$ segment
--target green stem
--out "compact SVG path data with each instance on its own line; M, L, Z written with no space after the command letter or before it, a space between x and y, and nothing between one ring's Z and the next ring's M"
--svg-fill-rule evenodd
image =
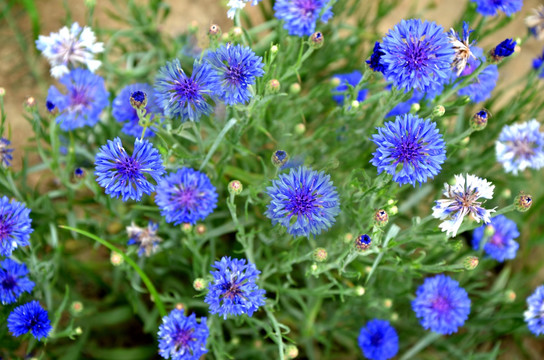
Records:
M128 264L139 274L150 293L153 300L162 318L167 315L166 309L159 296L159 294L149 278L139 266L129 257L115 246L109 242L97 236L86 231L71 227L62 225L59 225L60 228L75 232L88 237L98 242L112 251L120 255L127 264Z
M269 319L270 319L275 332L277 345L278 345L279 354L279 358L280 360L284 360L284 346L282 338L282 336L277 320L270 310L265 306L265 310Z
M199 169L201 172L216 150L219 145L221 141L229 130L237 123L237 119L233 118L227 122L227 123L215 140L213 144L201 165Z
M437 333L433 332L430 332L425 336L407 351L400 359L401 360L405 360L412 359L415 355L428 346L440 337L441 335Z

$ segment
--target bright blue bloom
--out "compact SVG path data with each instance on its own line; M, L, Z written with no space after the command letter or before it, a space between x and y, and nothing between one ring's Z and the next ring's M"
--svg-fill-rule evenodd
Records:
M365 357L371 360L386 360L394 357L398 351L398 344L399 340L396 330L390 325L389 321L383 320L375 319L368 322L365 327L362 327L358 338L358 343Z
M20 264L8 258L1 262L0 263L0 300L3 305L14 303L24 291L30 294L35 285L27 276L29 272L25 264Z
M418 89L424 92L435 90L449 80L451 72L451 67L455 52L447 36L442 27L433 22L413 19L409 20L403 20L398 24L384 37L380 46L383 53L379 61L385 67L384 76L388 81L392 81L394 85L407 91L414 89Z
M362 251L366 250L371 247L372 241L372 240L369 235L365 234L358 236L355 241L355 246L358 250Z
M517 44L514 40L510 39L506 39L494 48L491 52L494 59L501 59L505 57L507 57L511 55L515 52L515 48Z
M0 255L8 257L12 255L12 252L15 248L29 245L30 234L34 231L31 227L30 209L26 208L25 205L14 200L10 201L8 197L2 196L0 199Z
M60 79L59 82L65 86L67 90L67 94L62 94L54 85L49 88L47 99L47 105L48 109L58 109L59 113L56 120L62 130L67 131L86 126L93 126L99 121L99 117L102 111L109 103L108 99L109 95L105 87L103 78L85 69L74 69Z
M148 114L153 114L151 119L156 121L162 114L162 110L158 103L157 99L155 95L155 90L149 84L139 83L124 86L112 103L112 116L119 122L124 123L122 130L123 133L137 138L141 136L143 128L139 124L139 120L136 109L131 105L130 98L134 92L140 91L146 94L147 98L147 104L145 109ZM152 129L148 127L146 130L145 136L150 137L156 136Z
M229 257L223 257L220 261L216 261L212 266L217 270L209 272L213 275L213 281L208 284L209 291L205 298L205 302L210 305L209 311L213 314L218 314L226 319L228 314L237 316L243 314L250 316L261 306L265 305L265 291L259 288L256 283L260 272L253 263L249 263L246 259L232 259Z
M198 220L202 220L212 213L217 206L217 200L218 196L216 190L207 175L191 168L182 167L177 172L169 174L162 179L158 185L155 200L156 203L161 210L161 215L165 217L166 222L176 225L183 223L195 224Z
M384 65L381 64L381 57L385 54L381 48L381 45L379 41L376 41L373 50L373 52L370 59L365 61L373 71L378 72L384 73L385 69L386 69Z
M481 15L488 16L494 16L500 11L504 12L508 17L515 13L521 10L523 4L523 0L471 0L477 3L477 10Z
M284 21L284 29L288 30L289 35L298 36L309 36L315 32L318 19L323 23L327 23L329 19L333 17L332 7L327 6L329 0L277 0L274 5L275 17Z
M537 336L544 334L544 286L539 286L532 295L527 298L528 310L524 312L524 319L527 324L530 331Z
M537 170L544 167L544 133L540 132L540 123L534 119L527 122L504 126L496 143L496 153L497 161L501 163L507 173L512 173L517 176L518 171L523 171L528 168Z
M406 114L401 116L397 116L395 121L386 122L383 127L378 129L378 134L374 134L372 140L378 147L371 162L378 170L379 175L383 170L393 176L393 180L401 185L408 184L415 186L416 182L423 183L437 175L441 169L441 165L446 159L445 143L435 123L428 119L424 120L412 114Z
M272 186L267 187L267 193L271 197L271 201L267 208L266 216L271 219L273 225L278 223L287 228L287 232L295 237L317 235L331 227L340 211L339 206L339 197L329 175L302 166L292 170L287 174L280 174L278 179L272 181Z
M262 77L264 74L262 58L255 55L252 49L246 46L239 45L234 45L230 44L223 45L213 52L208 53L206 59L219 74L219 87L217 94L227 105L244 104L248 102L253 95L248 87L254 84L257 77Z
M28 303L16 307L10 314L7 320L9 331L13 333L13 335L17 337L27 333L31 332L34 338L38 340L47 337L52 329L48 316L48 312L41 307L38 301L35 300Z
M533 69L534 69L539 72L539 76L540 78L544 78L544 65L543 67L544 61L544 51L543 54L539 57L535 58L533 61Z
M11 162L13 158L11 153L13 152L13 149L7 147L11 144L10 141L4 138L0 138L0 165L2 164L7 167L11 165Z
M459 327L463 326L468 317L470 310L471 302L466 291L458 284L460 283L445 275L441 274L430 278L426 278L423 284L416 290L416 299L412 301L412 308L423 327L439 334L446 335L457 332Z
M165 115L172 117L181 117L182 122L188 121L199 121L200 117L209 115L212 111L212 107L208 102L218 90L218 74L206 63L199 63L195 61L193 67L193 71L190 77L186 75L178 59L175 59L161 68L155 82L156 95L158 103L163 107Z
M350 95L351 91L350 87L356 87L362 79L362 75L360 71L355 70L353 72L345 74L338 74L334 75L334 78L338 79L340 83L336 88L337 89L332 90L333 95L333 99L340 105L344 104L345 100L349 101L352 100ZM367 95L368 91L367 89L360 89L357 94L356 100L360 102L364 101Z
M108 140L106 145L103 145L96 157L95 163L96 167L95 175L97 176L96 181L105 189L105 193L113 197L117 198L121 195L124 202L130 199L139 201L144 193L149 195L155 190L155 186L151 183L145 175L150 176L155 182L159 182L160 178L165 172L160 153L153 146L149 141L145 140L135 139L133 155L129 156L118 137L113 140Z
M497 65L489 65L468 85L458 91L458 95L463 96L468 96L472 102L478 103L487 100L490 96L496 85L499 75L498 69ZM470 49L477 59L469 58L465 69L461 72L461 76L468 76L479 67L482 61L485 61L485 57L481 48L474 46Z
M162 240L157 234L158 224L151 221L149 221L147 228L141 228L137 226L132 221L131 225L126 227L127 234L129 237L128 245L139 245L138 254L140 257L144 254L149 257L156 249L158 245Z
M475 229L473 233L472 243L474 250L479 250L481 242L485 240L484 250L487 255L500 262L515 258L519 245L515 240L520 234L515 222L502 215L495 216L497 217L492 218L490 223ZM493 235L486 238L486 229L494 231Z
M209 330L206 323L206 318L202 317L199 324L194 313L189 316L185 316L183 310L175 309L162 318L162 324L160 325L158 334L159 340L159 353L164 359L181 360L199 360L203 354L207 353L206 346L207 339L209 335Z

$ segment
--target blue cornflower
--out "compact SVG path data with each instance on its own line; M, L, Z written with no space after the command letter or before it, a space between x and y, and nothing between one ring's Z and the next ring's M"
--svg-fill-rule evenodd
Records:
M533 61L533 69L539 72L539 76L540 78L544 78L544 65L543 67L544 61L544 51L543 54L539 57L535 58ZM544 11L544 7L543 5L543 9Z
M199 360L203 354L207 353L206 346L207 339L209 335L209 330L206 323L206 318L202 317L199 324L194 313L189 316L185 316L183 310L175 309L162 318L162 324L160 325L158 334L159 340L159 353L164 359L181 360Z
M188 121L199 121L200 117L209 115L212 111L212 107L208 102L218 90L218 73L208 64L195 61L193 67L193 71L190 77L186 75L178 59L175 59L161 68L155 82L156 96L158 102L164 110L165 115L172 117L181 117L182 122Z
M153 114L151 119L160 117L162 110L158 104L155 94L155 90L148 84L140 83L125 86L119 93L112 103L112 116L119 122L124 123L122 130L125 134L135 137L141 137L143 128L139 124L139 118L136 110L131 104L130 100L132 93L140 91L146 94L147 98L147 104L145 107L147 114ZM156 136L151 128L147 128L145 136L150 137Z
M291 170L288 174L280 174L278 179L273 181L271 186L267 188L267 193L271 197L271 201L267 208L266 214L272 221L273 226L278 223L287 228L287 232L294 236L314 236L331 227L340 211L339 206L339 197L329 175L302 166Z
M451 66L455 53L447 35L440 26L433 22L412 19L403 20L398 24L384 37L380 46L383 53L379 62L385 67L384 75L388 81L392 81L394 85L407 91L414 89L418 89L425 92L439 88L449 79L451 72Z
M515 13L521 10L523 4L523 0L472 0L472 2L476 2L477 6L476 10L482 15L487 16L494 16L500 11L504 12L508 17Z
M381 45L379 41L376 41L373 50L373 52L370 59L365 61L373 71L378 72L384 73L385 69L386 69L384 65L381 64L381 57L385 54L381 48Z
M518 171L523 171L528 168L537 169L544 167L544 133L540 132L540 128L541 124L535 119L527 122L504 126L496 143L496 153L497 161L501 163L507 173L512 173L517 176Z
M2 196L0 199L0 255L8 257L11 256L12 252L15 248L29 245L30 234L34 231L31 227L30 209L26 208L25 205L14 200L10 201L8 197Z
M353 72L345 74L337 74L333 77L339 80L339 84L336 89L332 90L334 102L335 100L340 106L346 101L350 101L350 87L356 87L362 79L362 75L360 71L355 70ZM364 101L367 95L368 91L367 89L360 89L357 94L356 100L360 102Z
M408 114L396 117L396 120L385 123L383 128L378 128L378 134L374 134L372 140L378 147L371 162L378 169L378 173L385 171L393 176L393 180L401 185L410 183L415 187L416 181L421 184L440 173L441 165L446 159L445 143L434 122L428 119L424 120L415 115Z
M23 292L31 293L35 285L27 276L29 272L25 264L20 264L8 258L1 262L0 263L0 300L3 305L14 303Z
M86 126L93 126L99 121L99 117L102 111L109 103L108 99L109 95L106 89L102 78L85 69L74 69L58 81L67 88L67 94L62 94L54 85L49 88L47 99L47 108L56 109L60 112L56 119L62 130L67 131Z
M425 328L437 333L444 335L455 333L465 322L470 312L471 302L466 291L458 284L460 283L445 275L441 274L430 278L426 278L424 282L416 291L416 299L412 301L412 308L420 320L421 325Z
M497 65L489 65L473 80L466 86L458 91L458 95L463 96L468 96L472 102L483 102L489 98L496 85L499 75L498 69ZM481 48L474 46L470 48L476 58L469 58L465 69L461 72L461 76L467 76L473 73L480 65L483 60L485 63L485 57ZM454 74L451 78L455 78Z
M527 298L528 310L524 312L524 319L527 324L530 331L534 334L538 336L544 334L544 285L538 287L532 295Z
M519 245L515 240L520 234L515 222L509 219L502 214L491 219L490 223L475 229L473 233L472 243L474 250L479 250L481 242L485 241L483 248L486 254L492 258L500 262L515 258ZM487 234L491 232L491 236Z
M492 58L496 61L498 61L505 57L507 57L511 55L515 52L515 48L517 44L514 40L510 39L506 39L500 43L494 48L492 49L490 53Z
M165 171L160 154L152 145L148 140L135 139L133 155L129 156L118 137L113 140L108 140L106 145L103 145L96 157L95 163L96 167L95 175L97 176L96 181L105 189L105 193L113 197L117 198L121 195L124 202L130 199L139 201L144 193L149 195L155 190L155 186L151 183L145 175L149 175L157 183Z
M7 320L9 331L13 333L13 335L17 337L27 333L31 332L35 339L39 340L48 336L52 328L48 316L48 312L41 307L38 301L35 300L17 307L10 313Z
M137 226L132 221L131 225L126 227L127 234L129 238L128 245L133 245L135 244L139 246L138 255L141 256L144 254L149 257L156 249L158 245L162 240L157 234L158 224L150 221L148 224L147 228L141 228Z
M183 167L174 173L170 173L161 180L157 188L157 193L155 197L155 202L161 210L161 215L165 217L166 221L175 225L186 223L194 224L199 220L206 218L216 208L218 196L216 190L207 175L191 168Z
M205 298L205 302L210 305L209 311L213 314L218 314L226 319L228 314L238 316L236 315L246 314L250 317L261 306L265 305L265 291L259 288L256 283L260 272L253 263L246 261L246 259L232 259L229 257L223 257L220 261L216 261L212 266L217 271L211 271L214 280L208 284L209 291Z
M13 149L7 147L11 144L10 141L4 138L0 138L0 164L2 164L7 167L11 165L11 162L13 158L11 153L13 152Z
M248 102L253 95L248 87L254 84L257 77L262 77L264 74L262 58L255 55L252 49L246 46L239 45L234 45L230 44L223 45L213 52L209 52L206 58L212 66L219 74L219 81L220 87L217 91L217 95L228 105L243 104Z
M358 338L358 343L365 357L371 360L386 360L394 357L398 351L398 344L399 340L396 330L390 325L389 321L383 320L375 319L368 322L365 327L362 327Z
M332 7L328 5L329 0L277 0L274 5L275 17L285 22L284 29L288 30L289 35L298 36L309 36L315 32L316 26L318 20L326 24L333 15Z

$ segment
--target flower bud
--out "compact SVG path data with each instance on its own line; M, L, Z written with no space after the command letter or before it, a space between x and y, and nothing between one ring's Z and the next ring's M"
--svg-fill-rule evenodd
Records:
M6 92L4 88L2 87L0 87L0 97L3 97L4 96Z
M517 210L521 212L525 212L525 211L529 210L532 204L532 196L528 194L524 194L522 191L515 199L514 204Z
M356 286L354 290L356 295L361 296L363 296L364 295L366 291L364 287L360 286Z
M390 206L389 213L391 213L391 215L395 215L398 214L398 208L396 205L391 207Z
M297 347L294 345L288 345L286 346L285 355L286 355L285 357L290 360L294 359L298 356L299 352Z
M294 130L297 135L301 135L305 133L306 129L306 127L304 123L297 123L299 124L295 125L295 129Z
M317 262L324 262L327 258L328 254L326 249L321 247L319 247L315 249L313 253L313 259Z
M294 95L300 93L301 89L301 88L300 84L296 83L292 83L289 88L289 92Z
M70 310L73 315L75 315L80 314L83 310L84 307L82 302L78 301L73 301L70 307Z
M475 113L471 119L470 124L473 129L477 131L481 131L482 130L487 126L489 115L488 111L485 109L483 109L476 113Z
M194 289L198 291L203 291L201 290L205 289L207 284L205 279L201 278L198 278L194 280L193 285Z
M387 308L391 308L393 304L393 301L390 299L385 299L383 303L384 307Z
M517 45L516 41L515 41L511 39L506 39L503 41L490 51L489 56L496 62L498 62L502 60L502 59L511 55L515 52L516 46Z
M351 243L353 239L353 235L350 233L346 233L344 236L344 242L347 243Z
M336 88L341 85L341 79L337 77L332 77L330 81L330 83L331 87Z
M218 24L212 24L209 28L208 32L208 36L210 40L214 40L214 41L220 38L222 34L222 31Z
M489 224L490 225L486 225L484 229L484 237L488 238L493 236L495 233L495 227L494 229L493 225Z
M395 322L396 321L397 321L399 317L398 313L395 312L391 314L391 321Z
M184 304L180 302L178 303L176 303L175 308L179 310L184 310L185 308L185 304Z
M505 198L510 198L512 194L510 189L506 188L505 190L504 188L500 195Z
M367 234L363 234L363 235L358 236L355 241L355 246L357 250L362 251L366 250L369 248L370 248L372 240L371 239Z
M183 223L181 226L182 231L185 233L190 233L192 230L192 225L189 223Z
M280 89L280 84L279 80L275 79L272 79L267 83L266 88L267 92L272 93L278 93Z
M514 302L516 298L516 293L512 290L508 290L505 292L505 296L508 302Z
M78 326L75 330L75 334L77 335L81 335L83 332L82 328Z
M85 177L86 173L84 169L77 167L74 171L74 175L77 179L81 179Z
M188 27L188 32L191 34L196 34L198 30L198 22L196 20L192 20Z
M274 166L278 168L282 166L288 161L289 157L288 153L282 150L277 150L277 151L273 153L271 160Z
M322 47L324 43L324 37L322 33L320 32L315 32L309 37L310 46L315 49L318 49Z
M119 254L116 252L112 252L110 256L110 261L113 266L117 266L121 265L124 261L123 257Z
M25 104L25 106L30 108L35 106L36 104L35 98L33 97L28 97L25 101L24 106Z
M46 101L46 108L49 113L56 114L58 111L55 104L54 103L50 101Z
M413 113L417 113L421 108L420 104L419 103L415 103L411 105L410 112Z
M201 224L198 224L195 229L195 230L198 235L203 235L204 233L205 235L206 229L205 225Z
M313 273L317 272L318 268L318 265L315 263L314 262L311 266L311 270Z
M130 98L130 102L133 108L137 110L144 109L147 104L148 99L146 93L138 90L132 93Z
M360 102L356 100L353 100L351 103L351 108L355 109L359 108L360 104Z
M235 39L241 37L243 33L242 29L239 27L233 27L230 32L231 36Z
M272 45L270 49L271 54L274 55L278 52L279 49L277 45Z
M434 118L438 117L442 117L445 113L445 107L442 105L438 105L434 107L432 111L432 117Z
M475 256L467 256L464 260L463 264L465 269L468 270L473 270L478 266L479 262L479 258Z
M382 209L376 211L374 216L374 220L377 226L385 226L388 222L388 215L386 211Z
M243 186L241 182L238 180L231 180L228 185L228 189L229 193L236 195L237 195L241 194L243 190Z

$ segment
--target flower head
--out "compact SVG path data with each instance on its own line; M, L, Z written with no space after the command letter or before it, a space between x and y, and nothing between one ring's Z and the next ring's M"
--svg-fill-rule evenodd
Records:
M0 262L0 300L3 305L14 303L23 292L31 293L31 292L35 285L32 281L27 278L28 270L25 264L20 264L8 258Z
M144 254L149 257L156 249L158 245L162 240L157 234L158 224L154 223L150 221L147 228L141 228L137 226L132 221L131 225L126 227L127 234L129 237L128 245L132 245L135 244L139 245L138 255L141 256Z
M183 310L175 309L162 318L162 324L160 325L158 334L159 340L159 353L164 359L181 360L199 360L203 354L207 353L206 346L207 339L209 335L209 330L207 326L205 317L201 318L199 324L194 313L189 316L185 316Z
M267 193L271 197L271 201L267 208L266 214L272 221L273 226L278 223L287 228L288 233L294 236L304 236L317 235L331 226L335 222L335 218L339 213L339 196L329 176L322 172L318 172L302 166L291 170L288 174L280 174L278 179L273 181L271 186L267 188Z
M13 158L11 153L13 152L13 149L7 147L11 144L10 141L2 137L1 139L0 137L0 165L3 165L7 167L11 165L11 162Z
M515 52L515 48L517 44L514 40L510 39L506 39L500 43L493 49L492 49L490 53L492 57L495 61L498 61L505 57L507 57L511 55Z
M476 103L485 101L489 98L496 85L499 75L498 69L497 65L488 65L479 75L466 86L458 90L458 95L463 96L469 96L470 100ZM481 48L474 46L471 49L476 58L469 58L465 69L461 72L461 76L467 76L473 73L480 65L483 60L485 63L485 57Z
M470 214L478 223L483 219L484 223L487 224L491 221L490 216L494 209L487 209L483 208L482 201L478 201L478 198L491 199L493 195L493 191L495 186L486 180L469 174L464 175L460 174L455 176L455 185L450 185L445 183L445 189L443 193L446 199L436 200L436 204L433 208L433 217L444 220L440 225L441 230L447 232L447 235L454 237L459 229L465 216Z
M398 344L399 340L396 330L390 325L389 321L383 320L375 319L368 322L365 327L362 327L358 338L358 343L365 357L371 360L386 360L394 357L398 351Z
M381 48L381 45L379 41L376 41L373 50L373 52L370 59L365 61L374 72L380 72L384 73L385 69L386 69L384 65L381 64L381 57L385 54Z
M540 123L534 119L527 122L511 125L505 125L502 130L496 143L496 153L497 159L503 166L506 172L517 175L519 171L523 171L527 168L538 169L544 167L544 133L540 132Z
M246 6L246 4L250 2L254 6L258 4L261 0L229 0L228 4L226 5L230 8L227 12L228 19L229 18L233 20L237 10L242 9Z
M96 167L95 172L97 182L105 189L105 193L113 197L117 198L121 195L124 202L130 199L139 201L144 193L149 195L155 190L155 186L151 183L146 175L150 176L157 183L165 171L160 154L152 145L148 140L135 139L133 154L130 157L122 145L121 141L118 137L113 140L108 140L106 145L103 145L96 157L95 163Z
M491 221L488 225L477 228L473 231L472 245L475 250L479 250L481 246L482 242L484 242L483 248L486 254L492 258L500 262L504 262L506 260L515 258L519 245L515 240L520 234L515 222L507 218L502 214L491 219Z
M135 137L141 137L143 129L139 124L139 119L137 111L131 104L131 98L133 93L142 92L147 96L147 105L145 105L145 110L147 114L153 114L152 119L155 117L160 117L162 114L162 110L158 103L157 99L155 95L155 91L150 85L142 83L138 83L125 86L119 93L112 103L112 116L119 122L124 123L122 130L123 133ZM147 128L145 136L151 137L155 135L151 128Z
M99 117L102 111L109 103L108 99L109 95L105 88L104 81L101 77L85 69L74 69L62 77L59 81L66 87L68 93L62 94L54 85L49 88L47 99L47 107L53 109L57 109L59 113L56 120L62 130L67 131L86 126L93 126L99 121Z
M223 45L213 52L208 53L206 59L219 74L217 94L228 105L243 104L248 102L252 96L249 86L254 84L257 77L262 77L264 74L262 58L256 55L251 48L239 44L234 45L230 44Z
M533 9L533 14L525 18L525 23L528 27L533 35L539 40L544 40L544 5L539 5L537 9Z
M216 208L218 195L215 188L206 174L190 168L183 167L174 173L171 173L164 177L158 185L155 201L161 210L161 215L165 217L166 221L175 225L186 223L195 224L197 220L201 220L207 217Z
M60 29L59 33L50 33L50 36L46 36L40 35L36 43L37 49L41 51L43 56L49 60L51 67L51 75L57 79L69 72L71 67L75 67L78 63L87 66L92 73L101 66L101 61L93 59L95 55L104 51L103 43L97 42L94 32L88 27L81 28L77 22L71 25L69 30L66 26Z
M236 315L246 314L250 316L261 306L265 305L265 291L259 288L256 283L260 272L253 263L249 263L244 259L232 259L229 257L223 257L220 261L216 261L212 266L217 270L209 272L213 275L213 281L208 284L209 291L205 298L205 302L210 305L210 313L222 315L225 320L229 314Z
M544 61L544 51L543 54L533 60L533 69L539 72L539 76L540 78L544 78L544 65L543 67Z
M360 71L355 70L353 72L345 74L337 74L333 76L339 80L340 84L333 90L333 99L340 105L344 104L347 101L356 100L360 102L364 101L367 95L368 91L367 89L360 89L357 93L356 99L351 99L350 91L350 87L356 87L362 79L362 75Z
M193 71L190 77L186 75L178 59L175 59L161 68L155 82L156 96L158 102L164 110L165 115L172 117L181 117L182 122L188 121L199 121L200 117L208 115L212 112L212 106L207 102L218 90L218 79L217 72L212 69L209 64L194 62Z
M8 257L11 256L12 252L15 248L29 245L30 234L34 230L31 228L30 209L26 208L25 205L14 200L10 201L8 197L2 196L0 199L0 255Z
M463 326L468 317L470 310L471 302L466 291L458 284L460 283L445 275L441 274L430 278L426 278L424 282L416 291L416 299L412 301L412 308L423 327L439 334L446 335L457 332L459 327Z
M275 17L284 21L284 29L286 29L290 35L302 37L303 36L309 36L316 31L317 20L326 23L333 16L332 7L328 6L329 0L277 0L274 5Z
M477 59L471 51L471 45L469 38L471 31L467 22L463 22L463 35L462 39L459 35L454 29L450 29L449 41L450 41L452 45L455 52L454 60L451 66L457 70L457 76L459 76L465 68L470 57Z
M374 134L372 140L378 147L371 162L378 169L378 173L385 171L393 176L393 180L400 184L410 184L415 185L417 181L421 184L440 173L441 165L446 159L445 145L442 136L437 128L435 123L428 119L424 120L412 114L406 114L401 116L397 116L395 121L386 122L383 128L378 128L378 134Z
M363 251L369 249L372 243L372 240L369 235L365 234L362 234L355 239L355 248L359 250L359 251Z
M424 92L438 88L450 78L451 66L455 53L452 45L442 27L433 22L412 19L410 20L403 20L398 24L384 37L380 46L383 53L379 62L385 67L384 75L388 81L392 81L394 85L407 91L414 89L418 89Z
M483 16L494 16L500 11L504 12L508 17L515 13L521 10L523 4L523 0L471 0L472 2L476 2L477 6L476 10Z
M9 331L13 333L13 335L17 337L27 333L30 331L35 339L39 340L48 336L52 328L48 316L48 312L41 307L38 301L35 300L28 303L16 307L10 314L7 320Z
M527 324L530 331L534 334L538 336L544 334L544 285L538 287L531 296L530 295L527 299L528 310L524 312L524 319Z

